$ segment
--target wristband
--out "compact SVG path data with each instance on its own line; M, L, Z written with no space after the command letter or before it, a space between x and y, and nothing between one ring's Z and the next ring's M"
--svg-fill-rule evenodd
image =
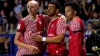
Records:
M46 41L46 37L43 37L42 40L44 43Z

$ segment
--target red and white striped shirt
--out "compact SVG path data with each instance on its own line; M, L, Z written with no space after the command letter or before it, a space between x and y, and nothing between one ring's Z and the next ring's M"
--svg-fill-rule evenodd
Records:
M48 38L52 38L56 36L59 36L61 34L65 34L66 32L66 21L63 19L61 19L58 17L56 18L49 23L48 30L47 29L48 33L47 34ZM48 43L47 47L48 45L47 49L50 54L48 55L51 56L60 55L64 55L65 49L66 51L64 40L65 39L61 40L61 42L59 44L55 43ZM56 39L55 41L57 41Z
M41 21L45 18L37 17L35 21L27 16L27 17L20 20L18 24L17 31L23 33L23 38L22 38L24 43L30 45L38 47L40 49L40 53L43 52L43 48L45 48L41 46L43 45L37 42L32 40L30 36L30 31L34 33L38 33L37 32L45 30L44 29L45 28L41 26L45 26L46 22L48 24L47 20L48 21L46 17L46 21L42 22L44 21ZM40 54L38 53L34 53L30 51L26 48L22 47L23 48L18 49L18 51L16 55L17 56L27 55L32 54ZM40 29L41 27L42 29ZM40 20L40 18L41 18L41 19ZM38 24L37 25L37 23L38 23ZM44 25L44 23L45 23L45 24ZM38 31L38 30L39 30L40 31Z
M62 19L58 21L57 24L57 31L56 29L57 33L56 31L57 35L61 34L65 34L66 32L66 21L63 19Z

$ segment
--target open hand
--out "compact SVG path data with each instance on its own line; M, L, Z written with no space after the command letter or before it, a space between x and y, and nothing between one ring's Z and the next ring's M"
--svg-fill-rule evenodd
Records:
M39 35L43 32L42 31L36 32L29 31L29 36L32 37Z
M37 47L29 45L28 46L29 51L33 52L35 54L39 52L40 51Z

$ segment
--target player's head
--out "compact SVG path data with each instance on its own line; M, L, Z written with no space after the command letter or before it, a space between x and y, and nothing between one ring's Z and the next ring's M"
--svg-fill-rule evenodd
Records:
M52 2L54 1L50 2L48 6L48 8L47 12L48 10L47 14L50 16L52 16L59 13L61 10L61 5L57 2Z
M39 5L37 1L33 0L32 0L28 2L27 5L27 9L29 14L32 15L36 14L39 8Z
M73 19L73 17L77 15L79 10L79 9L78 5L72 2L67 2L65 5L65 14L68 19Z
M92 30L93 28L93 24L94 26L93 21L92 23L91 21L87 23L88 30Z

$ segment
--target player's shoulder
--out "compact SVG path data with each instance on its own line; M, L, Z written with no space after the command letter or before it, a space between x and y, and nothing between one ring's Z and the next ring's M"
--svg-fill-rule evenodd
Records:
M22 18L19 20L24 21L26 20L26 18Z
M27 16L22 18L19 20L24 22L28 20L29 16Z
M75 17L77 18L73 21L80 24L84 24L83 20L79 17Z
M50 19L50 17L48 15L42 14L37 15L41 17L44 19Z
M21 18L18 23L19 24L25 24L26 20L27 22L26 18Z
M58 23L62 23L66 24L66 20L63 18L59 17L58 19Z
M83 20L79 17L78 16L76 21L81 22L83 22Z
M83 20L78 16L76 16L76 20Z

